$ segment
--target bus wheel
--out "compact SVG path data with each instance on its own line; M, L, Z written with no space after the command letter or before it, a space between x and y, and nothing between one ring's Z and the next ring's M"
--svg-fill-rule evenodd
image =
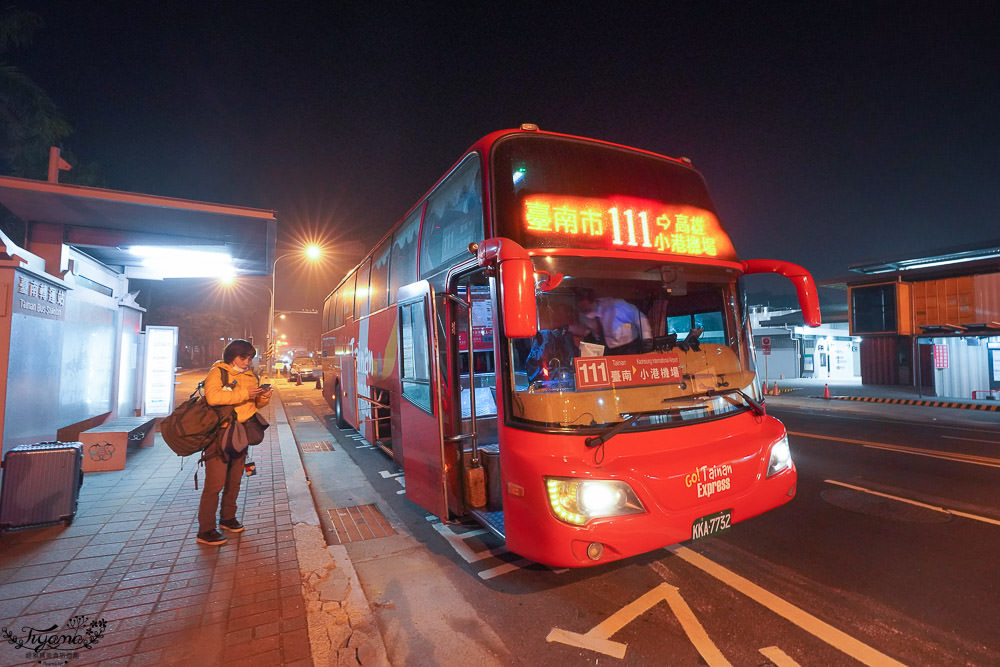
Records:
M335 385L334 394L334 399L335 403L334 408L336 425L341 429L346 429L351 427L349 423L345 421L343 416L342 395L339 383Z

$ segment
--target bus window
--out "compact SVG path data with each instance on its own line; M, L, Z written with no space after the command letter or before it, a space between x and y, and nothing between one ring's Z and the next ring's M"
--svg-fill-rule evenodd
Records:
M344 324L342 308L341 308L339 299L340 289L337 289L333 294L330 300L331 306L330 305L331 316L330 329L334 329L338 328Z
M341 305L341 324L345 323L354 317L354 289L356 274L352 273L345 281L339 291L339 301Z
M324 303L322 313L322 331L328 331L332 328L331 325L331 299L327 299Z
M435 274L453 264L456 259L468 254L468 244L483 240L483 217L479 155L470 155L429 198L426 215L421 235L420 250L420 273L422 279Z
M354 311L356 319L369 315L369 278L371 263L370 259L364 262L358 270L355 291L355 300Z
M400 329L402 338L400 367L401 373L402 394L414 404L430 412L431 404L429 341L423 300L399 305Z
M704 343L725 343L722 311L718 310L713 312L702 312L680 315L671 315L667 317L667 334L677 334L679 340L683 341L692 329L698 329L702 332L699 336L699 340Z
M374 252L370 282L370 312L376 312L388 306L388 286L390 259L390 239L386 239Z
M418 207L409 216L393 236L391 251L391 267L389 289L389 304L394 303L399 288L417 281L417 255L416 250L417 240L423 207Z

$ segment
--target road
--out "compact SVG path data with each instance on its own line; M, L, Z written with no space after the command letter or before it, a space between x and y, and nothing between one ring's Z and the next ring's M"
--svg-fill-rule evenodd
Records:
M580 570L553 570L524 561L474 526L442 525L404 497L402 473L382 451L368 446L353 430L338 430L313 385L280 387L283 400L311 413L336 445L349 454L378 496L377 506L412 545L381 558L377 540L346 545L382 625L391 656L411 664L447 664L435 642L469 643L498 664L845 665L865 664L1000 665L1000 431L980 425L910 423L843 412L771 408L787 427L799 475L798 497L784 507L738 525L720 535L605 566ZM324 484L320 453L304 457L318 499ZM394 643L426 641L423 654ZM399 570L416 562L413 577L400 576ZM432 591L418 596L402 589L413 586ZM292 408L288 420L297 429Z

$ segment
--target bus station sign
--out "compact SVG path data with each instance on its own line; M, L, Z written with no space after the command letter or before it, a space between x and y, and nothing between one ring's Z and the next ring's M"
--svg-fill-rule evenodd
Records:
M576 385L578 389L586 389L615 388L663 383L681 379L679 354L675 353L662 353L653 355L628 355L597 357L582 357L574 359Z

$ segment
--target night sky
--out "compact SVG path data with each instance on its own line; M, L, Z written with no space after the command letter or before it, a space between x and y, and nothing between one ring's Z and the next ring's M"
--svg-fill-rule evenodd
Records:
M1000 10L995 2L606 3L584 11L583 3L171 2L12 2L43 16L45 24L31 47L6 56L48 91L76 131L65 144L84 162L98 163L107 188L277 210L280 253L302 238L318 235L337 247L324 279L289 294L279 265L279 307L316 307L337 277L351 266L479 136L530 121L544 129L619 142L673 156L689 156L706 177L720 215L742 257L775 257L803 264L822 281L847 274L848 264L1000 239Z

